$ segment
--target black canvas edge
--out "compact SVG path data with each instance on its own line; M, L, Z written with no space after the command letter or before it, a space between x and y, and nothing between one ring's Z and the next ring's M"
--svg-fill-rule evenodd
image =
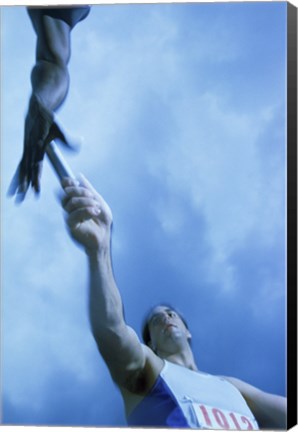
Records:
M297 423L297 7L287 2L287 395L288 399L287 412L287 428L293 428Z

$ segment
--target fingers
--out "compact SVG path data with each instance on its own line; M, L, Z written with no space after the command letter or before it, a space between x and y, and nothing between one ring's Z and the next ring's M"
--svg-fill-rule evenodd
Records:
M62 203L63 207L66 212L70 213L79 209L86 208L90 208L92 211L93 216L97 216L100 212L100 208L99 203L94 199L95 198L82 196L78 197L79 196L71 197L67 196L63 199Z
M33 165L32 172L32 180L31 182L32 186L36 193L40 193L40 183L42 171L42 162L40 161L41 162L37 162Z
M108 224L112 223L112 214L110 209L102 197L97 192L88 180L84 176L80 176L81 183L70 178L65 178L61 181L66 195L62 198L62 205L65 211L74 218L76 222L81 219L76 218L84 217L88 218L93 217L98 217L103 222Z
M91 192L95 195L100 196L99 194L93 186L81 172L79 175L79 177L80 183L84 186Z
M103 197L101 196L87 179L81 172L79 175L80 183L85 187L95 196L101 207L104 211L108 219L109 217L112 221L112 214L111 210L108 205L105 201Z
M70 213L83 208L87 208L100 209L100 204L96 198L94 194L85 187L80 185L76 181L69 178L65 178L62 182L62 186L64 187L65 195L62 199L62 205L65 211ZM92 215L100 213L94 211Z
M39 194L40 190L42 169L42 163L47 145L54 140L61 142L65 147L77 151L81 143L80 140L73 138L63 130L54 118L54 113L44 105L38 95L32 94L30 98L28 111L27 111L24 128L24 150L22 158L17 171L12 180L8 190L8 196L16 196L16 201L21 203L24 199L29 188L32 187L35 193Z
M80 173L79 178L80 181L69 178L64 178L61 183L68 196L73 197L77 194L80 196L84 196L91 197L95 198L102 207L107 207L107 205L102 197L91 184L82 173L81 175Z
M30 186L33 188L36 193L40 193L40 181L42 169L42 162L44 155L45 143L49 134L49 131L53 122L53 116L52 112L42 105L41 102L37 96L33 94L30 99L29 104L29 108L26 116L24 132L24 150L22 158L16 173L13 178L7 194L10 196L16 195L16 201L21 202L23 201Z
M80 198L80 197L92 199L94 196L92 193L85 188L81 186L75 186L69 185L71 186L64 186L64 189L65 195L62 201L64 207L66 206L69 200L76 198Z
M7 193L8 196L14 196L16 193L18 189L19 185L19 172L20 168L18 167L10 183Z
M92 207L83 207L85 208L80 208L68 214L67 223L70 229L75 229L80 224L88 220L93 219L100 213L100 209L96 210Z
M67 214L66 222L71 231L76 230L82 223L87 221L91 219L98 223L102 218L102 211L99 203L91 192L84 187L80 186L65 186L64 190L66 194L62 200L62 205Z
M19 165L12 179L8 189L7 194L10 197L15 196L15 200L17 204L20 204L24 200L29 187L29 182L27 177L24 173L23 162L23 160Z

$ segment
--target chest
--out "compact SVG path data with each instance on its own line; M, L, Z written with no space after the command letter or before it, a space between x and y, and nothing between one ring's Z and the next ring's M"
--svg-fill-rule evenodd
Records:
M241 394L234 386L224 379L207 374L194 372L182 367L168 363L161 373L162 378L166 384L173 397L177 402L191 426L196 427L200 426L207 429L242 430L259 429L253 415Z

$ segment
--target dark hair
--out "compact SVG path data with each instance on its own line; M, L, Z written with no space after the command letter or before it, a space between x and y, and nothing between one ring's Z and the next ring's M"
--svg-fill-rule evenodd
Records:
M150 342L151 338L150 339L149 323L149 319L151 316L154 309L159 306L164 306L169 309L175 312L180 318L184 324L187 329L189 329L188 325L182 314L175 308L170 305L171 304L165 303L160 303L150 308L143 321L142 328L142 338L146 346Z

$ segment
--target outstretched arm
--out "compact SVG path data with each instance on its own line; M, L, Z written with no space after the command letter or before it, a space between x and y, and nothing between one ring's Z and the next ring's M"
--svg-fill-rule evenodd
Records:
M228 377L224 377L230 382L240 391L254 415L259 424L260 428L273 429L286 429L286 414L287 410L286 405L286 398L281 396L265 392L239 379Z
M37 37L36 54L36 62L31 73L32 92L26 117L25 122L23 155L9 189L9 195L16 195L19 201L23 200L29 187L32 186L35 192L39 192L42 163L46 145L52 140L59 136L59 128L55 125L53 113L62 103L68 93L69 79L67 67L70 55L70 26L64 21L42 14L40 9L28 9Z
M67 66L70 58L70 35L71 27L65 21L52 16L43 14L40 9L33 8L29 8L28 12L37 36L36 51L36 63L33 68L31 73L32 95L38 97L42 105L51 111L55 111L62 103L67 95L69 83L69 78Z
M65 196L62 203L67 215L66 221L72 238L84 248L88 259L90 280L89 301L89 314L92 331L100 352L108 366L114 381L121 387L131 390L135 382L139 381L139 376L145 367L146 359L146 353L135 332L124 321L122 300L113 275L111 257L111 238L112 216L111 210L103 199L93 188L87 180L83 178L80 185L76 185L73 180L67 179L63 181Z
M54 120L54 112L60 107L67 95L69 86L68 64L70 57L70 32L76 21L72 18L76 14L77 22L86 16L85 8L62 8L54 9L33 7L27 9L37 36L36 51L36 61L31 73L32 92L25 121L23 154L8 191L9 195L16 195L18 201L22 201L25 197L26 193L31 185L37 194L40 190L40 181L42 166L42 162L47 144L54 139L59 139L62 143L69 145L63 132Z

